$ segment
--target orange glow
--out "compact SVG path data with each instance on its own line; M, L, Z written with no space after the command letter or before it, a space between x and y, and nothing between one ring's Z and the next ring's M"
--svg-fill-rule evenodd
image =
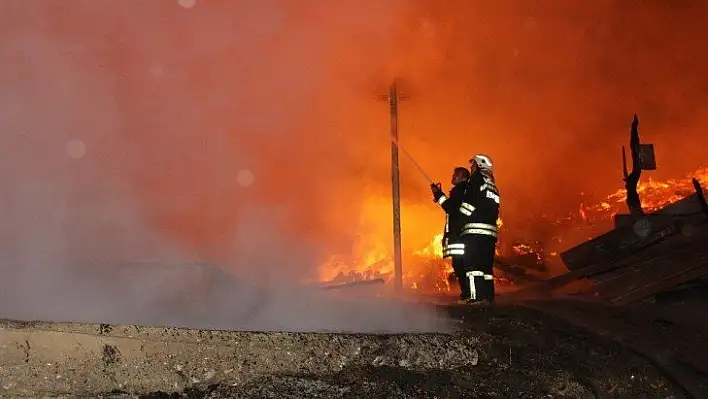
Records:
M350 257L346 260L339 257L334 257L320 267L320 279L326 281L353 281L372 278L383 278L389 280L393 275L393 264L390 248L387 244L391 239L390 233L384 227L378 234L372 234L361 238ZM404 286L410 289L427 292L448 292L452 289L447 278L453 271L448 261L442 261L442 234L436 234L428 244L418 249L410 249L404 268ZM708 169L703 168L683 179L671 179L663 182L650 179L640 184L638 188L647 213L677 201L694 192L690 177L694 176L703 184L708 183ZM579 207L577 223L590 223L594 221L609 218L617 211L625 212L625 193L623 189L609 195L597 205ZM542 263L553 257L557 257L558 252L549 252L546 258L542 245L529 243L513 243L507 252L500 250L506 247L502 241L497 248L497 256L532 256L537 263ZM503 240L505 236L501 217L497 223ZM387 215L383 212L377 215L388 223ZM497 276L498 282L509 284L508 280ZM363 220L380 220L364 215Z
M400 142L430 177L447 185L452 169L480 151L493 157L502 200L500 256L520 256L526 245L544 248L543 260L594 234L577 226L599 226L624 207L622 191L603 197L621 187L620 147L628 144L631 116L639 113L641 140L656 145L658 170L643 174L640 195L647 210L691 192L690 181L669 180L704 165L708 115L704 81L708 58L705 48L708 1L679 7L670 2L594 2L592 7L573 2L493 2L414 0L198 2L188 10L174 2L133 1L121 2L68 2L62 6L27 1L3 8L7 81L23 85L17 92L36 93L39 87L51 87L30 102L8 87L8 104L22 104L24 121L5 124L5 132L55 131L61 122L67 135L45 145L57 154L64 141L92 132L87 154L99 176L119 187L140 215L141 226L191 256L212 260L238 271L269 270L278 277L290 267L287 281L382 277L390 280L393 271L391 227L389 111L387 103L378 99L396 77L407 99L400 104ZM405 285L421 290L446 290L449 267L437 254L443 217L419 171L400 154Z
M693 173L680 179L670 179L663 181L654 180L650 176L645 179L643 175L637 189L645 212L650 213L696 192L695 191L691 179L695 177L701 184L705 188L708 183L708 168L702 168L697 170ZM590 219L594 220L610 218L619 213L626 212L626 193L625 189L618 189L617 191L607 196L601 203L591 206L581 206L579 213L584 220Z

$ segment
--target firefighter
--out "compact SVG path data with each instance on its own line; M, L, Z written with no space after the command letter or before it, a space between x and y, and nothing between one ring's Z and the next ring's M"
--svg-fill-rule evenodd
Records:
M446 213L446 221L444 229L442 246L443 252L443 258L451 258L452 262L452 267L460 285L461 293L461 300L466 299L470 297L469 286L469 281L465 274L469 271L464 264L465 245L461 240L460 234L464 225L466 222L466 218L460 211L465 195L466 186L470 178L470 171L463 167L458 167L454 169L451 181L453 186L447 197L443 192L440 183L430 185L433 193L434 201L438 203Z
M468 301L472 304L487 304L494 301L495 293L493 274L493 267L497 237L497 222L499 214L500 196L493 174L493 166L491 158L484 154L479 154L470 159L470 177L466 186L465 197L458 211L468 218L461 231L461 238L465 248L464 258L463 262L468 269L467 278L470 289L470 295Z

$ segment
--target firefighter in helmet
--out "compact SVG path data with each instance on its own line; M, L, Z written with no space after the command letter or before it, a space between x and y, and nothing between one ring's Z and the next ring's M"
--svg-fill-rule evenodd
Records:
M493 164L491 158L484 154L478 154L469 160L471 176L467 182L464 199L458 211L468 218L463 226L460 235L465 248L464 261L467 279L470 289L467 301L472 304L486 304L494 301L495 291L493 273L493 267L497 238L497 222L499 214L500 194L495 182L493 171Z
M446 213L446 220L444 230L442 246L443 254L443 258L451 258L453 269L462 290L461 299L469 298L469 287L466 273L470 270L466 270L464 262L465 246L461 239L462 228L466 222L467 218L464 214L459 211L465 198L466 187L470 178L470 171L463 167L458 167L454 169L451 181L453 187L447 196L443 192L440 183L430 185L434 199Z

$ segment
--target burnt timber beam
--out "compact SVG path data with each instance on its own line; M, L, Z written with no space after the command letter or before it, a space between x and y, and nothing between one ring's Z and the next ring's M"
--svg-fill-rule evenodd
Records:
M330 285L326 285L319 287L322 289L329 290L334 289L349 288L361 286L375 285L380 284L384 284L385 280L381 278L377 278L375 279L371 279L348 282Z
M640 153L640 141L638 131L638 118L635 113L631 126L630 133L630 151L632 162L632 169L629 174L626 169L626 159L623 146L623 171L626 193L626 201L630 214L635 217L640 217L644 215L639 195L637 189L638 183L641 176L642 169Z
M636 288L615 297L611 299L611 302L618 305L624 305L636 302L661 292L677 286L708 275L708 262L704 262L695 266L683 269L671 274L665 278Z
M707 203L705 198L703 189L699 181L694 177L692 180L693 185L697 195L697 200L702 211L708 216L708 203Z
M678 232L675 220L670 217L656 215L643 218L634 223L610 231L587 242L561 253L561 258L571 271L585 270L580 274L587 274L591 269L584 270L595 265L601 268L609 263L621 260L636 252L660 242L670 236ZM650 231L646 235L646 230Z
M543 280L538 277L527 273L526 272L523 267L506 263L495 258L494 263L495 267L504 273L509 279L516 283L539 282Z
M601 297L609 300L646 287L653 286L664 281L671 283L673 276L690 270L708 261L708 252L702 243L708 236L708 230L703 228L690 236L677 236L663 245L653 248L645 253L636 255L624 262L624 266L610 272L592 277L595 292ZM674 287L669 286L662 289L669 289ZM685 282L677 282L678 286ZM649 292L649 296L655 294Z
M623 259L636 252L647 247L658 243L669 236L678 233L680 229L676 222L694 221L697 216L703 215L696 199L697 194L693 194L635 221L618 227L588 241L562 252L560 256L568 269L573 271L593 265L604 264Z
M618 253L609 251L610 247L604 256L595 257L595 261L591 263L587 260L592 260L592 253L587 257L584 262L579 262L584 259L579 259L578 264L567 273L542 281L529 288L533 290L554 290L562 287L576 280L584 278L591 278L621 269L629 266L632 261L631 257L636 254L676 235L679 230L679 224L673 222L647 236L645 240L641 240L637 246L632 247L632 250ZM593 245L592 241L581 245ZM561 253L561 255L568 266L568 263ZM570 250L571 251L579 247L577 247ZM614 230L609 233L618 231Z

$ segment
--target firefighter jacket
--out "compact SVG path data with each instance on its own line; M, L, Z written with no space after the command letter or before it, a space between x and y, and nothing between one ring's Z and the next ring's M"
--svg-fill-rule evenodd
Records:
M497 222L499 214L500 195L492 173L485 169L477 168L468 181L464 198L460 206L459 211L468 218L461 231L461 235L485 235L497 239Z
M464 225L467 221L467 217L459 211L465 197L465 193L467 186L467 182L463 182L454 186L450 191L447 197L441 192L435 195L435 200L446 213L446 221L444 231L442 247L444 258L454 255L464 255L464 247L460 239L460 234Z

